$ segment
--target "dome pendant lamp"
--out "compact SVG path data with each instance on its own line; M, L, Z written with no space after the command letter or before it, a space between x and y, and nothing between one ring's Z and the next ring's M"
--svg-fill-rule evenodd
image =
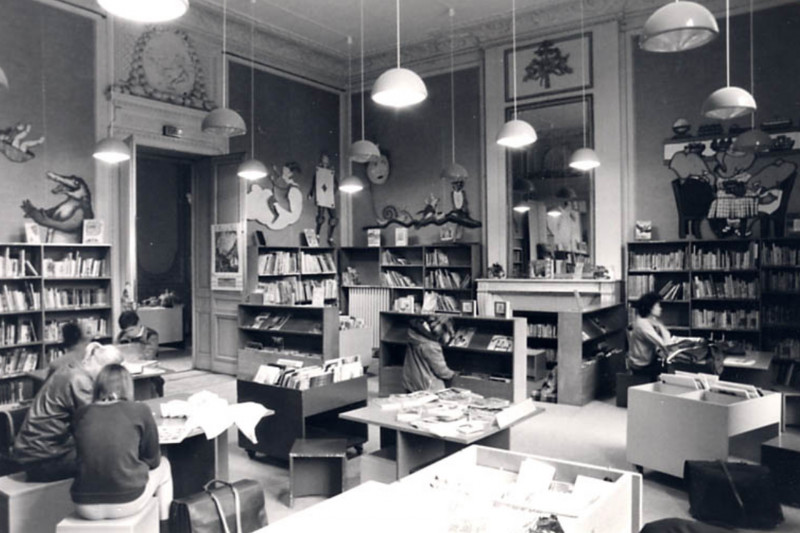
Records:
M731 119L755 112L757 106L753 96L744 89L730 85L730 0L726 0L726 87L714 91L705 101L702 108L702 114L709 118L723 120Z
M592 148L587 147L587 128L586 105L586 89L585 70L586 72L584 48L582 44L581 49L582 94L583 137L583 147L575 151L570 157L569 166L577 170L585 172L600 166L600 162L598 156ZM585 37L584 22L584 11L583 0L580 1L581 43Z
M734 153L756 153L768 151L772 142L771 136L760 128L756 128L755 123L755 112L750 116L751 125L751 129L743 133L736 138L731 148ZM751 95L755 96L754 71L754 36L753 13L753 0L750 0L749 26L750 34L750 91Z
M248 180L257 180L267 176L267 171L266 166L255 158L255 137L257 129L254 122L255 112L254 114L255 102L254 65L255 61L254 56L254 10L255 0L251 0L250 50L251 60L250 93L250 154L251 158L241 163L238 168L237 175L242 178Z
M504 124L499 133L496 142L501 145L510 148L520 148L534 143L537 139L537 135L533 127L528 123L518 118L517 101L517 84L516 61L516 25L515 21L516 1L512 0L512 67L513 89L513 108L514 118Z
M113 137L113 128L116 116L116 105L114 105L112 99L112 110L111 119L108 126L108 132L107 137L99 141L95 146L93 153L93 157L98 160L111 164L116 164L130 160L132 156L130 147L122 141ZM113 76L114 68L113 53L109 68ZM43 102L45 101L43 92Z
M365 107L364 103L365 97L364 70L364 12L363 8L364 1L360 0L360 58L361 92L360 96L361 108L361 140L352 143L350 151L350 159L358 163L367 163L373 158L380 158L380 152L378 147L373 143L365 139Z
M339 190L348 194L352 194L361 191L363 188L363 184L357 176L353 175L352 168L352 157L348 157L348 175L339 185ZM352 36L347 36L348 50L348 67L347 90L347 100L349 106L352 102L351 88L352 72L352 56L351 52L352 46ZM350 129L352 135L352 120L351 122Z
M155 23L164 22L176 19L184 15L187 11L189 7L189 0L98 0L99 5L104 9L113 15L130 21L146 23Z
M228 137L243 135L246 133L246 126L242 117L235 111L226 107L228 99L228 83L227 68L225 64L227 33L227 0L223 0L223 24L222 47L222 73L223 77L222 84L222 107L219 107L210 112L204 119L202 123L202 131L205 132Z
M455 12L453 8L449 8L450 26L450 82L451 126L451 162L447 168L443 169L440 177L452 180L463 180L467 178L468 174L465 168L456 162L455 145L455 106L454 83L454 34L453 23Z
M719 30L716 20L711 12L703 6L693 1L676 1L663 6L653 13L645 22L639 43L641 49L652 52L681 52L702 46L712 41L718 36Z
M384 71L374 83L371 94L372 100L381 105L397 108L405 108L421 102L427 98L427 89L423 80L415 73L409 69L401 68L400 63L400 0L396 0L397 67Z

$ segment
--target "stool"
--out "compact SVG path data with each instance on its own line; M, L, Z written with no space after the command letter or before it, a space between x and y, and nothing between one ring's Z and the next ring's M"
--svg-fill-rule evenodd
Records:
M290 496L289 503L292 508L295 497L313 495L322 495L329 496L340 494L343 490L345 472L347 439L296 439L289 453L290 479Z
M784 433L761 444L761 464L768 467L772 473L781 502L793 506L800 507L800 436Z
M144 508L136 514L128 517L104 520L86 520L73 513L59 522L55 529L56 533L81 533L94 531L105 533L159 533L159 519L158 498L152 497Z
M25 472L21 472L0 478L0 533L54 531L57 523L75 509L71 498L70 490L73 480L68 479L52 482L27 482Z
M625 372L627 373L616 373L616 406L627 408L628 398L628 388L634 386L642 385L651 382L652 380L649 376L637 375Z

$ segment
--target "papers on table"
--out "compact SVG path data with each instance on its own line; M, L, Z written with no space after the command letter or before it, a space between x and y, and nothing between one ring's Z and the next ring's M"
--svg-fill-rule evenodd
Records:
M127 360L120 364L126 368L131 375L135 375L142 374L147 367L151 367L157 365L158 361L154 360Z
M185 423L181 425L159 425L158 428L159 444L176 444L182 442L187 436L191 430Z
M253 443L257 443L255 428L259 422L269 411L262 405L252 402L248 402L229 405L227 401L208 391L201 391L191 396L186 400L172 400L161 404L161 416L165 418L186 418L186 433L195 428L200 428L205 434L208 439L213 439L225 431L233 424Z

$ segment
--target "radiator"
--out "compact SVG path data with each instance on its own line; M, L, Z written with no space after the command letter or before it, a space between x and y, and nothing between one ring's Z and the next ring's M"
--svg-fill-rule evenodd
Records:
M366 327L372 327L373 335L373 348L377 348L380 343L380 312L390 310L390 289L378 287L348 287L349 303L348 314L355 317L364 319Z

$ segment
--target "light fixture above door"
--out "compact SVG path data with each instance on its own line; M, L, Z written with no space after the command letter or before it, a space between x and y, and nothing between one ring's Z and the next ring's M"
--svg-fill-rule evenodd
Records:
M537 139L537 135L533 127L528 123L518 118L517 99L516 45L516 24L515 20L516 8L516 0L512 0L512 65L513 91L513 119L506 122L501 129L498 135L496 142L501 145L510 148L520 148L534 143Z
M396 39L397 43L396 56L397 66L384 72L374 83L371 94L372 100L381 105L397 108L404 108L421 102L427 98L427 89L423 80L415 72L401 67L400 56L400 0L396 0Z
M113 15L129 21L148 23L155 23L164 22L176 19L180 17L186 13L189 7L189 0L98 0L99 5L104 9Z
M702 46L714 40L719 35L719 29L715 17L707 8L695 2L675 0L677 1L664 5L653 13L645 22L639 42L640 47L644 50L654 52L681 52Z
M247 130L246 125L242 117L235 111L227 107L228 99L228 68L225 61L226 55L227 31L227 0L223 0L222 41L222 93L221 106L213 110L203 119L202 126L202 131L205 132L230 137L244 135Z

